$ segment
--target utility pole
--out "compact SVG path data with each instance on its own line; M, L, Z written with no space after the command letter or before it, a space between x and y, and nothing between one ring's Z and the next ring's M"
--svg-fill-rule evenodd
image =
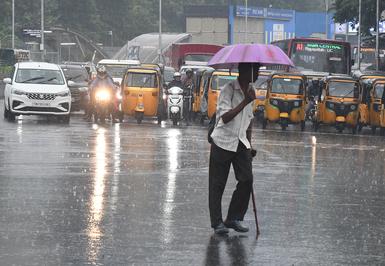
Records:
M379 27L380 29L379 21L380 13L379 0L377 0L376 7L376 26L377 30L376 39L376 49L375 53L376 61L376 69L378 72L379 68L379 35Z
M16 0L12 0L12 49L15 49L15 3L14 1Z
M361 68L361 24L362 8L362 0L359 0L359 21L358 38L358 56L357 60L358 66L358 70L362 69Z
M158 56L158 62L161 63L162 61L162 0L159 0L159 33Z
M44 52L45 54L44 41L44 0L41 0L41 45L40 49L42 53L41 59L42 57L42 61L44 61L44 56L45 58Z

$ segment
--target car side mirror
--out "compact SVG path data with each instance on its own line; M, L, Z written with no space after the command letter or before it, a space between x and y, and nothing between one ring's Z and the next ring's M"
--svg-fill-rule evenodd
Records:
M70 80L67 82L69 87L73 87L77 85L76 84L74 81Z
M3 81L3 83L8 84L12 84L12 79L10 78L4 78Z

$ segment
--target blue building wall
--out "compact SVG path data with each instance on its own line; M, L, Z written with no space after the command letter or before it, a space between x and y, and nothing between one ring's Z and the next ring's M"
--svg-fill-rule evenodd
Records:
M325 34L325 30L326 28L325 24L326 16L325 18L325 13L315 12L296 12L296 16L295 27L296 37L310 37L312 34L317 33Z
M273 41L274 39L274 35L279 34L283 34L282 38L284 39L291 38L295 36L295 17L293 17L293 19L288 21L288 20L265 19L265 43L269 43ZM274 31L274 27L277 27L277 25L282 25L283 27L283 32L281 33Z

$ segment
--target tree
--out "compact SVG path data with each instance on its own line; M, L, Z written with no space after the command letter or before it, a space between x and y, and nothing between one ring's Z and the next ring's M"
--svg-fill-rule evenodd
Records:
M359 22L359 18L358 14L359 10L359 0L336 0L336 12L334 18L336 22L341 23L352 22L355 24ZM372 28L377 29L376 20L376 0L362 0L362 13L361 30L363 35L370 35L370 29ZM380 11L385 7L385 0L380 0Z

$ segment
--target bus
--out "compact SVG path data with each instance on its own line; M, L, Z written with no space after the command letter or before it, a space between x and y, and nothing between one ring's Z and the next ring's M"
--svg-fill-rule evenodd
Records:
M26 61L30 61L30 51L28 50L16 49L4 48L0 48L0 66L12 66L16 63Z
M333 74L343 74L350 75L352 65L351 50L350 43L341 41L312 38L294 38L290 39L271 42L272 44L279 47L291 58L297 69L306 75L306 72L311 72Z

